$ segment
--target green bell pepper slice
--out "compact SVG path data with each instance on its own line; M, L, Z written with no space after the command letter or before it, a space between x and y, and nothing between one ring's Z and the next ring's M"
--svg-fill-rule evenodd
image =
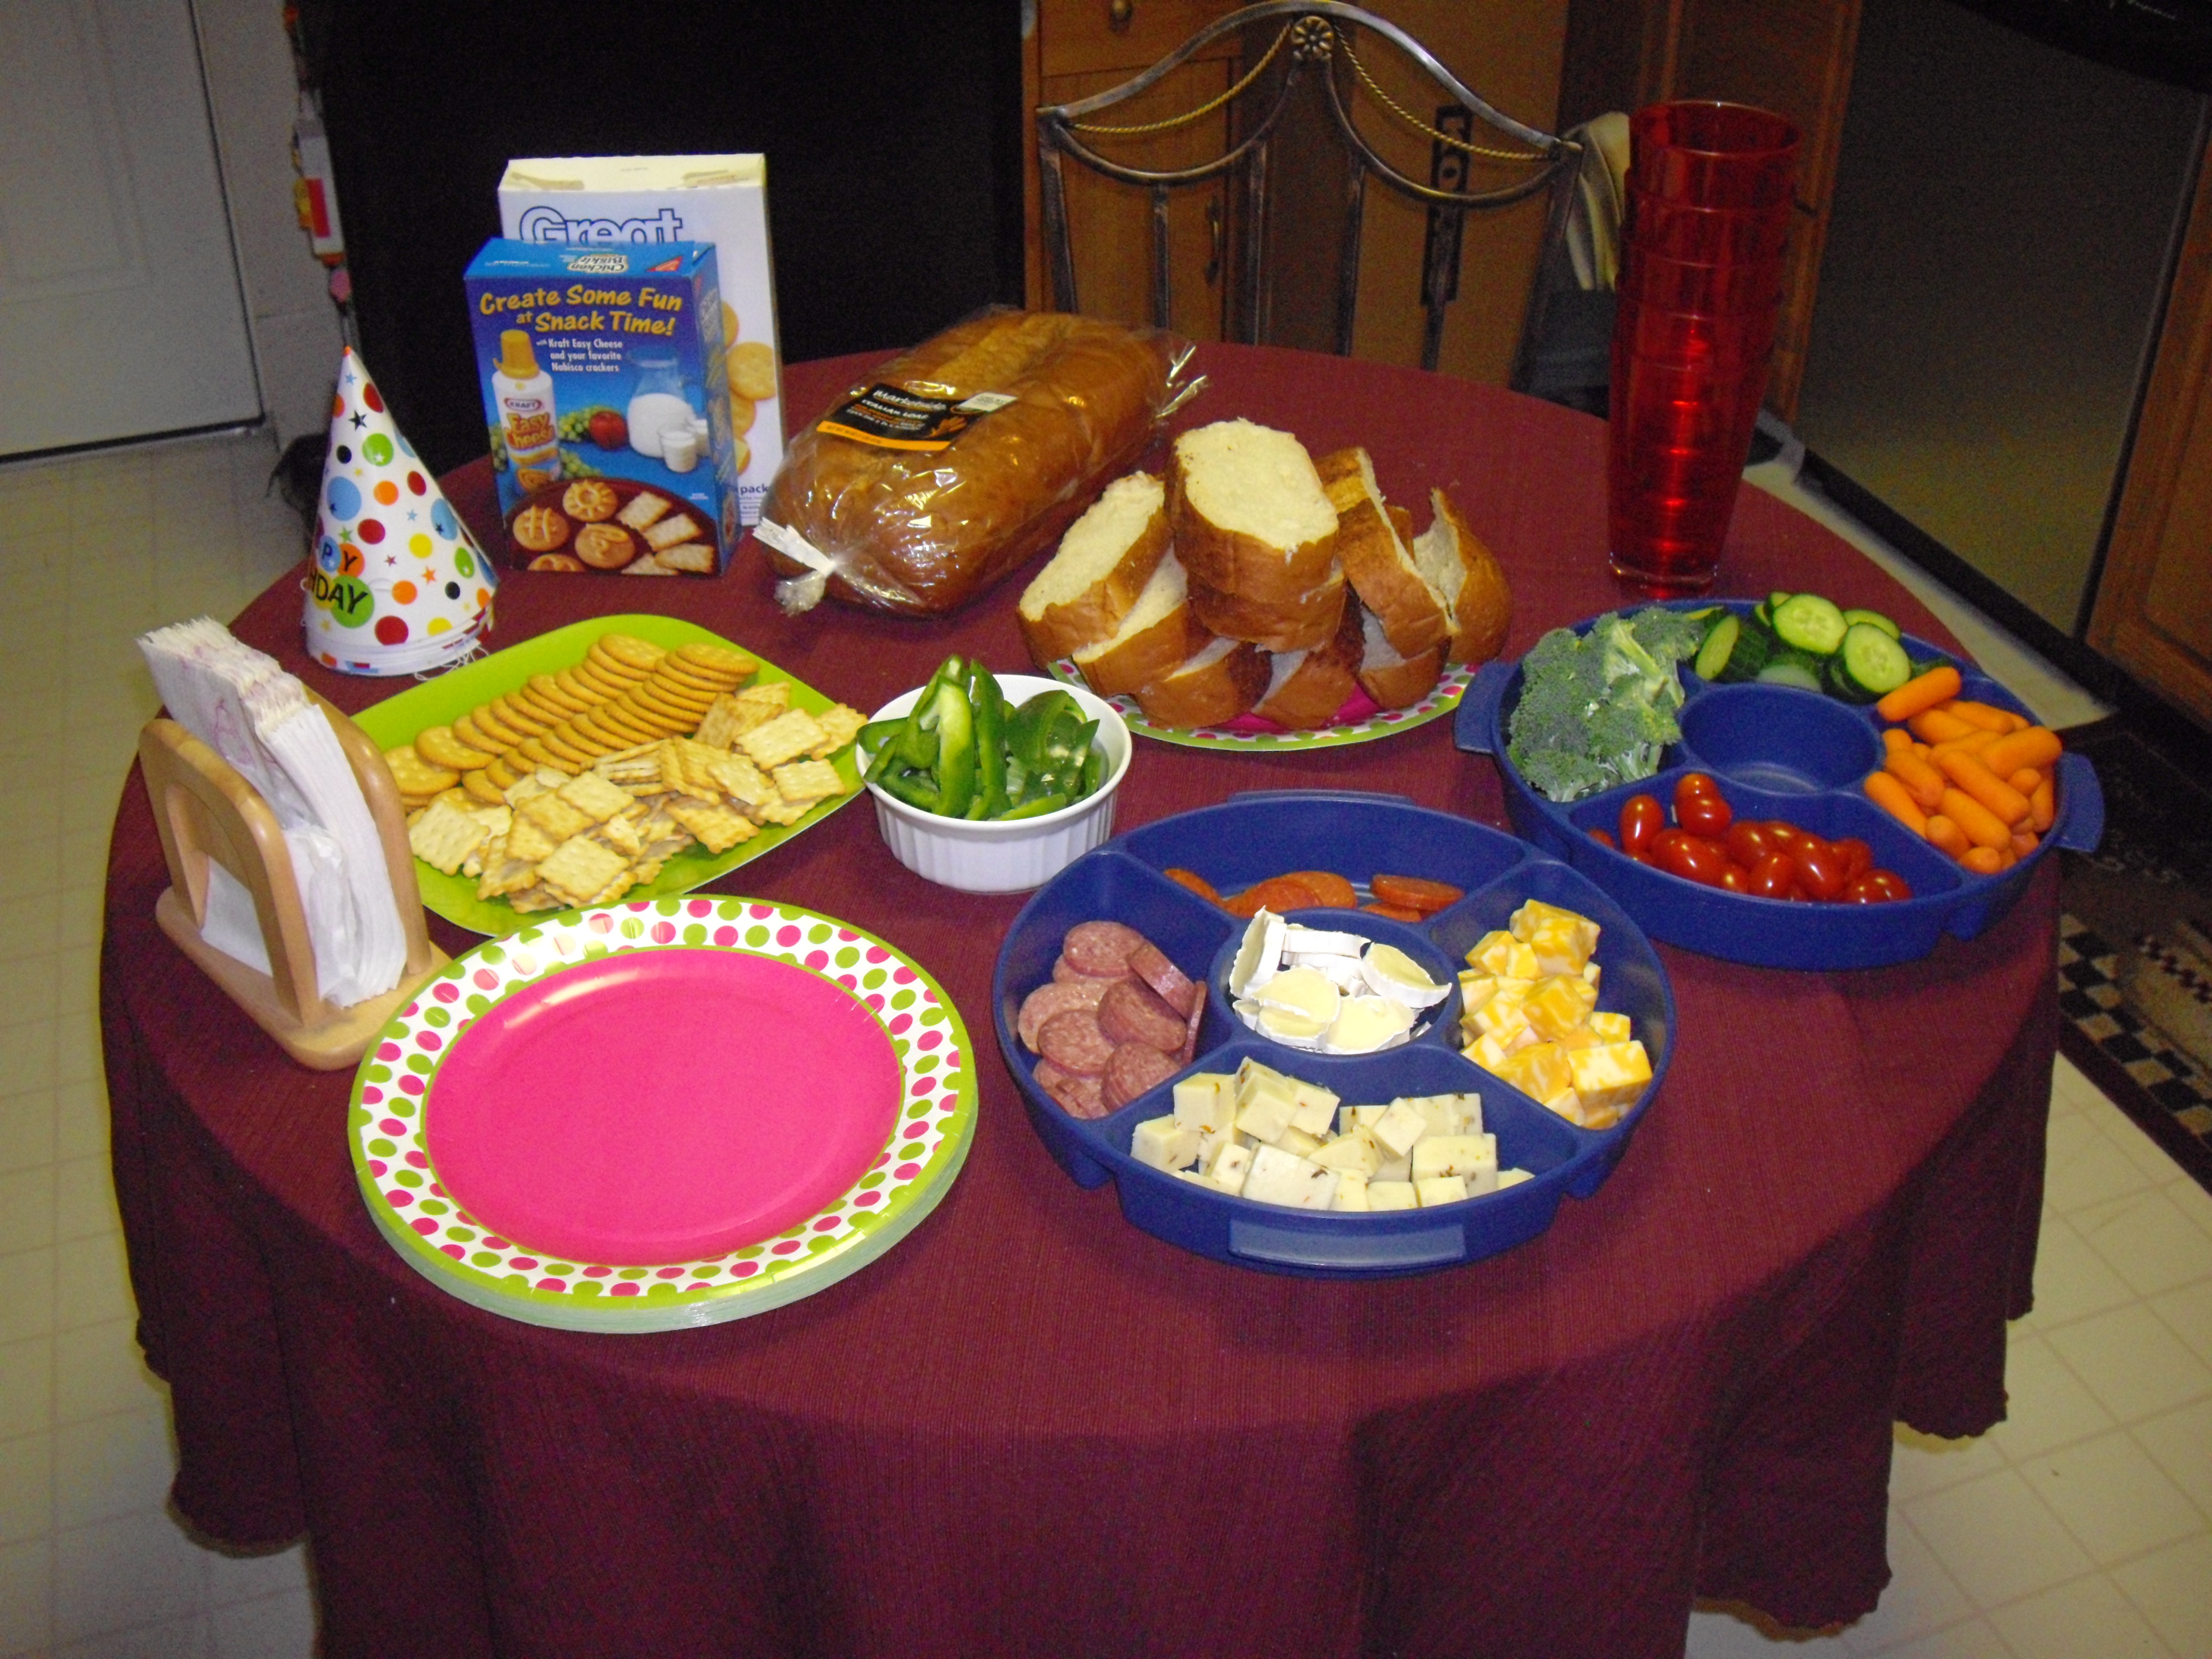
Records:
M978 769L974 718L967 694L957 682L939 684L933 697L936 732L935 769L941 803L935 810L945 817L963 817L975 793Z

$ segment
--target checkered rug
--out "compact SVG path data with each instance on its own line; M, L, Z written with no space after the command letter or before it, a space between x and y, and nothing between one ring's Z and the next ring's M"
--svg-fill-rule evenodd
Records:
M2212 1017L2212 983L2198 958L2176 951L2153 936L2144 935L2133 952L2122 952L2071 914L2062 914L2057 964L2060 1006L2066 1019L2060 1044L2069 1058L2203 1185L2212 1191L2212 1079L2204 1067L2140 1011L2147 1002L2140 988L2147 978L2163 979L2197 1010L2198 1019ZM2130 965L2136 994L2130 998L2119 976Z

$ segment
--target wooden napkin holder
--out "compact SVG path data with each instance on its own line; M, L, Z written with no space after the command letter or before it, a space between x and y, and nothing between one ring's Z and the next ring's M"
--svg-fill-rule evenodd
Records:
M359 781L380 838L406 939L405 968L395 989L349 1007L334 1008L319 994L313 947L287 843L273 811L246 779L216 751L173 720L156 718L142 732L138 753L172 881L156 904L156 921L168 937L298 1062L316 1070L350 1067L419 986L450 959L428 939L402 802L375 744L344 714L311 691L308 696L325 714ZM271 969L266 974L213 947L204 938L210 862L220 864L251 893Z

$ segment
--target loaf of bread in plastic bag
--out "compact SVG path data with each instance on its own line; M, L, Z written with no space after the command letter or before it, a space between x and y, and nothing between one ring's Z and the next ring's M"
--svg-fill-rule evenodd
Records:
M1151 442L1162 416L1191 389L1178 385L1189 348L1169 335L1073 315L994 309L964 320L877 369L842 394L829 413L795 434L765 501L757 532L781 577L777 596L788 611L808 610L824 592L856 605L914 615L939 614L957 608L1057 541L1107 483L1130 469ZM854 399L879 386L957 405L923 441L941 447L902 447L915 440L858 431L865 422L841 416Z

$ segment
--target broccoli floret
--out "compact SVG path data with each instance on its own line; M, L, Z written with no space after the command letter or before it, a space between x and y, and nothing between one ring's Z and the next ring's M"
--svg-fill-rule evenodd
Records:
M1628 618L1629 625L1638 641L1655 657L1678 662L1691 659L1701 646L1706 629L1706 622L1693 618L1689 613L1649 605Z
M1523 659L1522 693L1510 720L1508 755L1528 784L1553 801L1566 802L1656 772L1661 750L1680 737L1674 714L1684 698L1672 655L1647 648L1627 620L1610 613L1597 619L1584 635L1558 629L1545 635Z

